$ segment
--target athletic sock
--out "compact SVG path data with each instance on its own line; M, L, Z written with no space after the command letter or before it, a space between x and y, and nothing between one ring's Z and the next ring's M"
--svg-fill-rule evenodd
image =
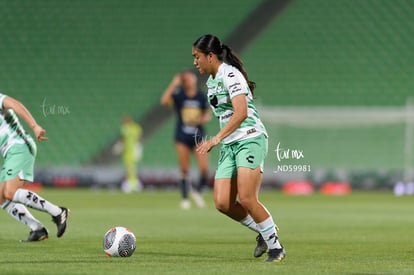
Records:
M270 216L265 220L257 224L260 231L260 233L265 241L269 249L273 249L278 248L278 249L282 248L277 236L276 227L272 218L272 216Z
M196 188L197 192L201 193L206 185L207 185L207 176L203 176L203 174L200 178L198 186Z
M42 211L46 212L53 216L57 216L58 215L62 212L61 208L49 202L34 192L24 189L19 188L21 189L17 189L13 198L13 202L21 203L29 207Z
M42 223L41 223L35 218L33 216L24 205L18 203L7 201L0 206L12 217L18 221L30 227L33 231L42 229L44 227Z
M183 200L187 200L188 198L188 182L186 178L182 178L180 182L180 187L182 198Z
M258 225L255 222L252 217L248 214L245 218L240 221L241 224L258 233L260 232L259 229Z

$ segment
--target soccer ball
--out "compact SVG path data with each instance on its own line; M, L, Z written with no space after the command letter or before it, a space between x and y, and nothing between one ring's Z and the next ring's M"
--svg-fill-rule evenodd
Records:
M106 232L104 236L103 243L103 248L106 255L112 257L130 257L134 252L136 248L136 240L135 236L131 230L127 228L123 227L113 227Z

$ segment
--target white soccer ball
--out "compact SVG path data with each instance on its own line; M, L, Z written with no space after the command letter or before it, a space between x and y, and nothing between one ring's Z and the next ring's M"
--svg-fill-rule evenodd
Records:
M131 230L127 228L123 227L113 227L106 232L104 236L103 243L103 248L106 255L112 257L130 257L134 252L136 248L136 240L135 236Z

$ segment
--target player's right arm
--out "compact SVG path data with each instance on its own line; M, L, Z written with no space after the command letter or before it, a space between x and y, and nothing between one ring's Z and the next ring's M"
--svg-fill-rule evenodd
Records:
M173 105L173 98L172 96L174 92L182 83L181 78L181 74L176 74L164 92L161 98L160 103L161 105L169 107Z
M3 108L6 109L11 109L29 125L32 129L34 133L36 138L38 141L47 140L46 133L44 129L39 125L37 123L33 116L31 114L25 106L19 101L11 97L7 96L6 95L3 101Z

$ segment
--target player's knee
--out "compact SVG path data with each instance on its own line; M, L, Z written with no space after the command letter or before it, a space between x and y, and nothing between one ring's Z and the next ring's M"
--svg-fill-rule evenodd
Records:
M257 199L253 196L240 196L239 199L240 204L246 209L249 210L253 209L258 203Z
M3 192L3 197L8 200L12 201L15 194L16 190L17 189L12 188L5 188Z
M230 204L226 201L215 200L215 206L217 210L223 213L228 213L230 210Z

